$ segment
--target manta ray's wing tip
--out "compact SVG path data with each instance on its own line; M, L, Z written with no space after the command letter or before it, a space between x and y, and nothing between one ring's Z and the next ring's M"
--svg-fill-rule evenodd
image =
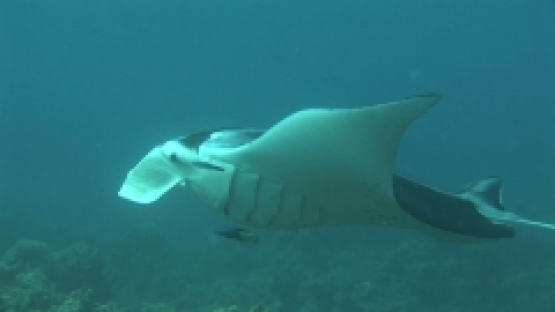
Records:
M440 101L441 99L441 94L437 92L432 92L424 94L423 94L412 97L412 99L417 99L421 98L422 99L426 99L433 102L434 104Z

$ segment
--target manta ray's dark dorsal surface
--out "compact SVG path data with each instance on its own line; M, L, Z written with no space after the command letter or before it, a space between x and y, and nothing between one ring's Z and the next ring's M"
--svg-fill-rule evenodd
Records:
M367 107L336 109L310 109L299 111L283 119L265 131L249 129L225 129L201 132L169 141L152 149L128 174L119 192L120 196L135 202L147 204L157 200L176 185L181 185L204 201L211 207L243 226L280 230L305 228L323 225L365 224L418 230L443 239L457 239L461 237L492 238L512 237L514 233L507 223L523 223L554 229L555 226L527 220L503 210L500 199L500 183L495 180L484 180L462 194L449 194L395 174L394 169L398 146L404 131L415 119L434 105L440 98L432 94Z
M395 175L393 179L393 187L396 199L402 209L414 217L431 226L442 230L467 236L481 238L510 238L515 236L514 229L504 224L497 224L479 212L479 208L476 203L460 196L446 193L426 185L418 183L414 181L399 175ZM500 194L499 189L490 191L496 195Z

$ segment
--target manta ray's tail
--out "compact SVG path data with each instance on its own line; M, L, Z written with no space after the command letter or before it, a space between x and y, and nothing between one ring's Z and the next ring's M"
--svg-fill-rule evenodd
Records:
M546 229L555 230L555 224L552 224L529 220L511 212L506 211L502 201L502 180L498 177L492 177L481 180L467 188L467 189L461 196L475 203L477 207L478 212L493 222L502 224L517 223L540 227Z

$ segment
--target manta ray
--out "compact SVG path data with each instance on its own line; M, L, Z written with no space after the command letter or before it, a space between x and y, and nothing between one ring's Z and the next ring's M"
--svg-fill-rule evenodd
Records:
M395 173L395 162L402 135L410 124L439 101L439 94L429 94L376 105L353 108L327 109L307 109L295 112L266 130L251 128L226 128L196 133L170 140L154 148L135 166L129 171L119 193L120 197L142 204L153 203L171 189L181 186L202 200L209 206L242 226L281 230L292 230L327 225L372 225L417 230L442 239L478 238L485 239L509 238L515 236L514 222L555 229L554 225L527 220L506 210L501 199L501 179L497 177L484 179L468 187L459 194L445 192Z

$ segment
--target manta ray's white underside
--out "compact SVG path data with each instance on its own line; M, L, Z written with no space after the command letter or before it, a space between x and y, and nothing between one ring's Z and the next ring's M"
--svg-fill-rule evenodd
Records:
M240 223L263 228L293 229L326 224L366 224L387 225L406 228L426 227L402 210L394 198L392 187L392 179L398 147L403 133L409 124L438 101L438 95L428 95L377 105L351 109L310 109L297 112L279 122L259 137L246 144L232 148L209 145L188 146L179 140L173 140L153 149L129 174L119 193L123 197L137 202L148 203L157 199L176 184L182 184L219 211Z
M281 197L288 203L279 207L265 203L273 209L260 207L261 211L245 211L244 204L228 206L228 213L233 216L233 210L242 210L242 219L254 225L284 228L296 228L321 224L343 224L366 223L404 226L413 225L413 219L399 208L394 198L392 188L392 178L398 147L402 134L411 122L438 101L438 96L433 95L412 98L390 103L354 109L311 109L298 112L281 121L252 143L236 149L210 150L212 158L237 166L238 170L249 173L259 180L258 187L268 184L281 188Z

